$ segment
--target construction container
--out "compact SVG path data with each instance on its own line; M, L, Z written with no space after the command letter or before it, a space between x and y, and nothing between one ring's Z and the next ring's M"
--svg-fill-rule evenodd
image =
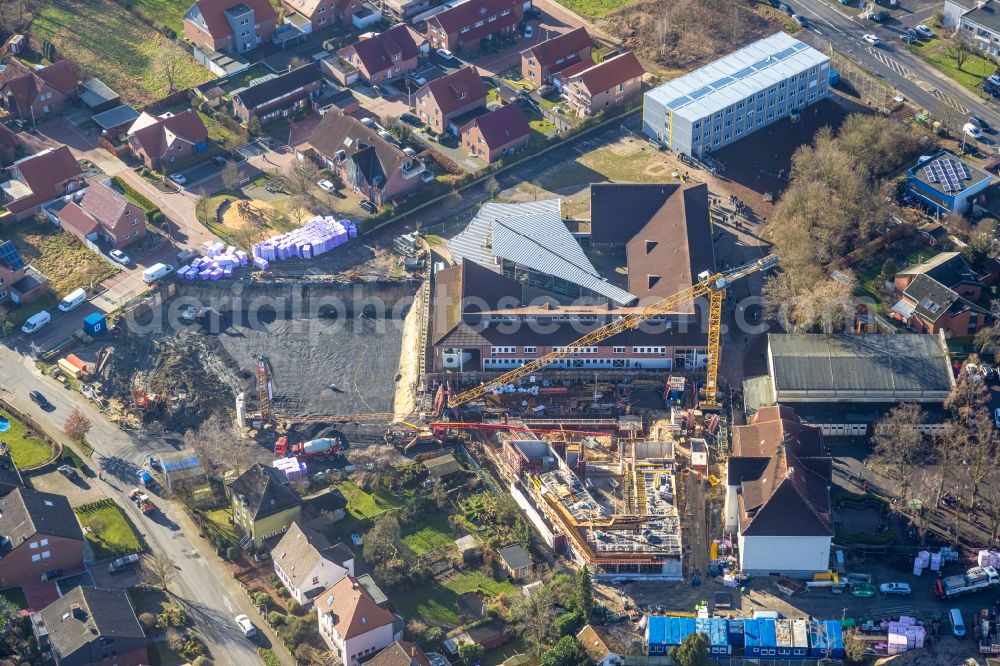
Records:
M88 374L87 365L73 353L63 358L59 359L57 364L60 370L66 375L75 379L79 379Z
M105 315L103 313L95 312L85 318L83 322L83 329L86 334L92 337L104 332L107 328L107 323Z
M826 657L834 659L841 659L845 658L843 639L843 630L839 622L832 620L821 620L807 623L808 640L810 647L810 658L817 659Z
M744 628L745 656L749 658L763 658L767 657L774 658L777 653L777 647L775 625L775 619L751 619L744 621Z
M802 619L797 619L791 621L792 637L792 653L791 657L794 659L806 659L809 655L809 649L808 630L806 621Z

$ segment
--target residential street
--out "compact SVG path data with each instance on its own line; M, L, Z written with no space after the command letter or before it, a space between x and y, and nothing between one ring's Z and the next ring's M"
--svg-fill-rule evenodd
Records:
M72 408L79 408L94 423L87 439L96 450L91 460L94 465L95 477L83 477L82 484L90 486L95 499L108 495L124 507L154 553L165 552L174 562L178 573L172 587L178 599L193 616L217 664L257 664L256 646L244 637L232 620L236 615L245 614L257 619L258 629L267 635L283 663L294 663L279 642L259 620L259 616L236 582L215 555L207 541L193 536L198 532L179 506L158 497L156 501L169 519L156 522L143 515L125 496L135 484L136 472L148 455L176 450L170 443L151 437L127 434L106 419L80 395L43 376L35 369L31 360L5 347L0 347L0 396L18 409L28 414L54 439L65 441L62 425ZM47 413L27 398L29 390L40 390L55 408ZM105 482L96 477L98 465L105 470Z
M932 5L922 0L912 0L907 4L916 5L909 10L905 8L892 12L893 17L881 24L860 18L856 3L849 6L842 5L836 0L803 0L792 7L811 21L809 27L796 33L796 37L828 54L832 47L892 86L909 100L933 113L946 104L962 114L978 113L993 125L1000 125L1000 104L995 100L983 101L972 92L936 70L911 53L899 39L899 35L908 28L928 21L940 5ZM882 42L878 47L872 47L863 40L864 34L875 34Z

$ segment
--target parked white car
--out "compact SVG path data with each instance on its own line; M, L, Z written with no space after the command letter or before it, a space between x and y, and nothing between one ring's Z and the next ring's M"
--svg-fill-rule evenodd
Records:
M182 185L186 183L186 177L182 174L177 173L175 174L170 174L168 178L178 184Z
M323 190L327 192L334 192L336 188L334 184L330 180L324 179L317 182L317 185Z
M257 631L249 617L245 614L234 617L237 625L246 637L252 637L256 635Z
M455 57L453 53L447 49L441 48L436 51L438 56L445 60L453 60Z
M977 140L981 140L983 138L983 134L981 130L975 125L971 123L968 123L963 126L963 132L967 135Z
M117 249L110 251L109 255L112 260L124 266L129 266L131 263L131 259L122 250Z
M914 27L914 29L921 37L928 39L934 37L934 33L929 27L924 24L920 24Z
M865 34L863 37L864 41L870 44L871 46L876 47L880 45L880 39L876 35L872 34Z
M906 583L896 582L884 583L879 586L879 591L885 595L894 595L907 596L911 594L912 592L910 585Z

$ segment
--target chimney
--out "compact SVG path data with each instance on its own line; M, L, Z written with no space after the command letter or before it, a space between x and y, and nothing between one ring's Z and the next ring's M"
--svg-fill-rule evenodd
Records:
M788 467L787 472L788 479L789 478L794 478L794 467Z
M410 652L411 656L415 658L416 656L416 648L415 644L411 644Z

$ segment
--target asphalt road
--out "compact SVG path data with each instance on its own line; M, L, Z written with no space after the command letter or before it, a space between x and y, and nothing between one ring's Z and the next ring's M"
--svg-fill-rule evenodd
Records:
M798 32L795 36L828 54L831 47L886 82L913 103L933 113L946 105L963 115L978 114L994 126L1000 126L1000 104L993 98L984 101L971 91L946 77L911 53L898 38L907 28L928 21L935 7L923 6L906 9L890 10L890 19L880 24L860 18L857 4L843 5L837 0L800 0L791 3L794 11L806 17L809 22L807 28ZM862 39L865 34L875 34L882 43L877 47L872 47ZM994 144L981 146L984 151L992 152L998 147Z
M256 613L248 600L205 542L194 543L189 537L195 530L179 507L166 504L160 497L155 500L163 510L153 519L142 515L127 498L128 491L136 485L136 472L148 455L173 451L174 447L162 440L125 433L105 418L80 395L43 376L35 369L31 360L4 346L0 346L0 397L31 417L54 439L63 440L62 425L73 408L79 408L93 423L87 438L94 446L93 462L105 470L105 482L93 476L84 482L100 487L129 513L152 551L166 553L175 564L177 575L172 587L174 594L195 620L216 662L222 664L248 664L259 663L255 645L245 638L235 625L233 617L244 613L255 619ZM27 398L29 390L40 390L55 408L45 412ZM274 651L283 658L286 653L282 648ZM267 633L267 628L258 623L258 628Z

